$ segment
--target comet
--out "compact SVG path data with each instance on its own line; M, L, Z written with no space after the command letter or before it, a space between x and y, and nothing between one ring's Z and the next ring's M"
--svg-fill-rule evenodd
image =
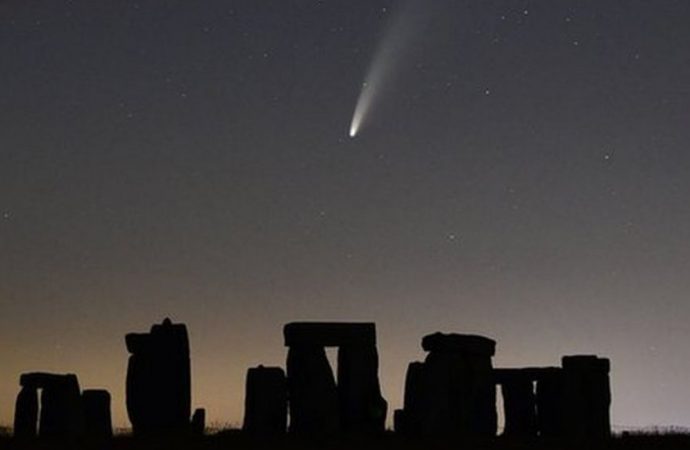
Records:
M369 119L382 94L389 88L394 75L398 70L409 41L416 33L424 21L419 19L427 16L418 10L426 0L409 0L392 17L380 43L374 54L372 61L364 78L354 111L349 131L350 138L355 138Z
M369 110L371 106L373 96L371 94L371 89L367 89L368 83L364 81L362 88L353 116L349 134L351 138L355 138L359 132L363 119Z

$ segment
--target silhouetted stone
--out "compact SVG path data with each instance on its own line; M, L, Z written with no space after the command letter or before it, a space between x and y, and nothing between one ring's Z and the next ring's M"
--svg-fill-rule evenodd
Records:
M95 439L107 439L111 438L113 434L111 412L111 398L109 392L105 390L84 390L82 393L82 400L84 413L85 433L88 437Z
M198 436L202 436L205 432L205 424L206 412L204 408L197 408L194 412L192 417L191 424L191 431L193 435Z
M537 428L540 436L552 438L563 436L563 372L561 368L551 368L542 372L537 379L536 388L537 422Z
M403 407L399 414L399 426L396 426L396 431L408 434L417 434L428 428L425 424L425 419L430 416L427 406L429 389L426 385L425 368L424 363L418 362L413 362L408 365L405 381Z
M503 435L514 437L533 437L537 435L536 400L534 388L534 374L527 370L513 369L501 369L494 372L501 387L504 409L505 425Z
M284 330L285 345L289 347L296 346L312 346L329 347L352 346L362 347L376 345L376 332L374 323L345 323L337 322L333 323L325 322L295 322L285 325Z
M287 324L284 328L285 345L289 347L287 374L290 417L290 431L308 434L331 434L340 431L357 434L384 431L387 404L381 395L378 377L378 357L376 347L375 323L339 323L301 322ZM336 386L332 371L325 354L324 347L338 347L338 385Z
M611 400L609 377L610 364L608 359L590 355L579 355L562 357L563 375L563 390L564 412L563 422L567 435L580 438L604 438L610 436L610 419L609 412Z
M422 347L426 352L485 356L490 357L494 356L496 343L494 340L481 336L476 335L454 334L456 333L446 334L438 332L423 337L422 342Z
M495 436L497 425L496 402L496 393L491 360L495 350L495 341L479 336L454 334L444 335L437 333L427 338L427 345L431 350L425 361L430 373L429 385L446 384L439 392L448 392L446 408L450 410L448 426L443 432L474 436ZM440 419L441 425L446 421Z
M423 364L414 363L409 366L406 383L405 406L404 414L406 433L440 436L452 435L465 436L495 436L497 424L495 385L491 358L495 350L495 341L481 336L436 333L423 338L422 344L423 348L430 351Z
M29 374L22 380L26 380L24 385L35 385L42 388L39 428L39 435L43 437L52 437L61 438L82 436L84 432L84 420L80 389L77 377L72 374L63 375L43 374Z
M282 368L258 366L260 367L248 369L246 380L245 411L243 430L254 435L279 435L286 433L287 421L287 386L285 374Z
M340 410L341 425L344 431L355 433L375 433L384 431L387 408L387 403L381 394L378 376L378 355L375 345L342 345L338 351L338 390Z
M290 413L290 431L297 434L310 435L325 435L337 433L340 429L338 397L334 376L326 356L324 348L320 346L297 345L289 347L287 362L287 371L288 393Z
M149 333L141 334L127 334L126 339L127 348L131 354L129 359L126 388L127 411L135 434L144 434L168 432L186 432L189 426L191 410L191 380L188 335L184 324L173 324L167 319L160 325L154 325Z
M401 414L401 432L410 435L431 435L438 432L442 425L439 421L447 419L449 412L447 399L450 394L448 390L450 383L432 384L433 379L428 366L424 363L416 361L409 364L405 378L405 393L403 403L403 410Z
M31 387L23 386L18 395L16 401L14 423L14 437L18 439L29 439L37 436L39 406L37 388Z
M405 433L405 411L402 409L395 409L393 415L393 426L394 432L402 434Z
M76 379L76 375L70 374L57 374L42 372L32 372L28 373L20 374L20 386L36 389L41 389L50 386L58 386L74 382Z
M504 406L505 424L504 435L526 437L538 435L549 437L561 436L563 428L562 414L563 408L562 383L562 369L555 367L535 367L514 369L494 369L494 376L497 384L501 385Z

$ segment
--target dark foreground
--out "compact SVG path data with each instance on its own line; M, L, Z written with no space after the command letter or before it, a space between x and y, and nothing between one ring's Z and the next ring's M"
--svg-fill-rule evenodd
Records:
M478 441L432 440L413 440L389 434L375 438L363 439L354 438L333 440L327 439L307 441L288 437L280 439L259 439L251 438L236 432L221 432L216 434L193 438L157 439L137 439L125 436L117 437L107 442L62 442L39 440L28 442L15 442L9 437L0 437L0 449L87 449L110 450L155 450L159 449L212 450L218 449L229 450L373 450L459 450L463 449L474 450L568 450L603 449L622 450L655 449L661 450L690 449L690 434L634 434L619 436L601 442L584 442L549 440L511 440L500 438Z

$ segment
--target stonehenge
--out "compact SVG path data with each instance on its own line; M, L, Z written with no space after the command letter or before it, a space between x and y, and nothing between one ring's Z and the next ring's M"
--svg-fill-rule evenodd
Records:
M131 353L128 363L126 382L126 407L134 434L141 435L189 431L191 410L191 375L189 345L187 330L185 324L174 324L167 318L160 324L153 325L149 333L129 333L125 338L127 350Z
M303 435L330 435L339 433L370 434L384 431L387 405L381 394L378 376L378 359L375 323L341 323L299 322L287 324L284 328L285 345L289 347L287 361L287 386L290 422L289 432ZM325 352L325 347L338 347L337 382Z
M103 390L85 390L82 394L76 374L55 374L38 372L23 374L20 378L21 389L17 397L14 422L14 434L17 439L29 439L37 436L49 438L109 437L113 434L110 414L110 397L108 392Z
M402 408L395 411L393 417L395 431L409 437L434 438L495 438L498 433L497 390L502 397L504 426L501 436L510 439L552 438L574 440L594 440L608 438L611 433L610 413L611 397L609 360L595 355L571 355L562 357L560 367L493 368L496 341L484 336L438 332L422 337L421 346L426 354L424 360L409 363L406 373ZM279 437L289 433L302 437L379 434L385 430L388 404L381 393L375 323L294 322L286 324L283 331L285 345L288 349L285 368L259 366L248 369L246 376L243 432L251 436ZM135 436L156 436L184 434L200 437L205 432L206 412L202 407L191 414L191 369L187 326L166 320L152 326L148 333L130 333L124 338L129 355L126 380L126 409ZM101 389L87 389L82 392L76 374L22 373L15 406L14 435L16 439L44 438L106 440L113 436L110 393ZM337 359L332 367L326 352L327 347L337 347Z

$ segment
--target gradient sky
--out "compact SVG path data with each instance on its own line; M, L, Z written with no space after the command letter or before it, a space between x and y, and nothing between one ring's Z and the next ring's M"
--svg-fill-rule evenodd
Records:
M554 365L563 354L596 353L612 358L613 422L619 425L690 425L690 150L690 3L686 0L423 0L425 21L409 36L373 112L356 140L347 135L364 77L402 2L390 0L168 0L126 1L1 0L0 15L0 423L11 423L20 372L39 370L78 373L83 387L105 387L111 391L116 425L124 425L125 332L144 331L167 316L188 324L192 348L194 406L206 406L211 423L241 422L246 368L260 363L285 365L281 325L292 320L377 321L384 395L394 408L400 407L405 367L423 356L420 337L436 330L479 333L498 340L495 366Z

